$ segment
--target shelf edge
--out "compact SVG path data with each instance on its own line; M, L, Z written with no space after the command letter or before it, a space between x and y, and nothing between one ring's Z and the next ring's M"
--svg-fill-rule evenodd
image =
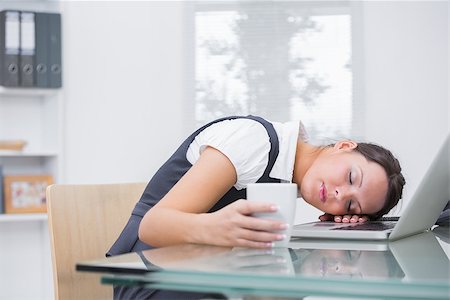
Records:
M37 213L33 214L0 214L0 223L9 222L14 222L41 221L45 221L49 218L48 217L46 213Z

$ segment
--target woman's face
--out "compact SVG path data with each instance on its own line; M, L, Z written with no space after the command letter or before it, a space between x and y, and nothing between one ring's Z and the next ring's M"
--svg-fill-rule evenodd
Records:
M384 170L379 164L369 161L361 154L353 150L357 144L351 141L343 141L338 143L332 148L328 148L320 154L307 171L302 180L300 186L300 193L305 201L322 211L333 215L372 214L381 210L384 205L388 186L388 181L387 176Z

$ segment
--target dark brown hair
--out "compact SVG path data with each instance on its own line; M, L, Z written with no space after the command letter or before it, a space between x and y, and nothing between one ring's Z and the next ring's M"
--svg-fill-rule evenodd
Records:
M368 160L377 163L385 170L388 180L388 188L385 200L385 203L382 209L376 213L367 216L371 219L378 219L395 207L402 197L403 188L406 182L404 177L401 172L401 167L399 162L390 151L378 145L367 143L358 143L357 147L353 150L361 154Z

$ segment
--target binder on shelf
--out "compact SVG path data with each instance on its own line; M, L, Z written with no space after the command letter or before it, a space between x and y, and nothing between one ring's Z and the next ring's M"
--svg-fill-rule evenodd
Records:
M50 68L49 73L49 83L51 88L58 88L62 86L62 77L61 44L61 15L57 13L48 13L49 41L49 64Z
M35 61L35 67L34 78L36 87L43 88L47 88L50 86L49 77L49 48L50 44L49 33L49 20L47 13L36 12L35 15L35 40L36 44Z
M4 11L0 11L0 85L11 87L15 87L19 86L19 61L20 39L20 11L15 11L8 10Z
M20 57L19 55L20 69L19 76L20 86L27 87L34 87L34 74L35 46L35 12L23 12L23 10L20 14Z

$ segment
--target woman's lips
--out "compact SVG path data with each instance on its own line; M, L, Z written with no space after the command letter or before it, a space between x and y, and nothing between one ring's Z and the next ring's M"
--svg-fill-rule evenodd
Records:
M320 187L319 193L321 202L325 203L327 199L327 191L325 186L323 182L322 185Z

